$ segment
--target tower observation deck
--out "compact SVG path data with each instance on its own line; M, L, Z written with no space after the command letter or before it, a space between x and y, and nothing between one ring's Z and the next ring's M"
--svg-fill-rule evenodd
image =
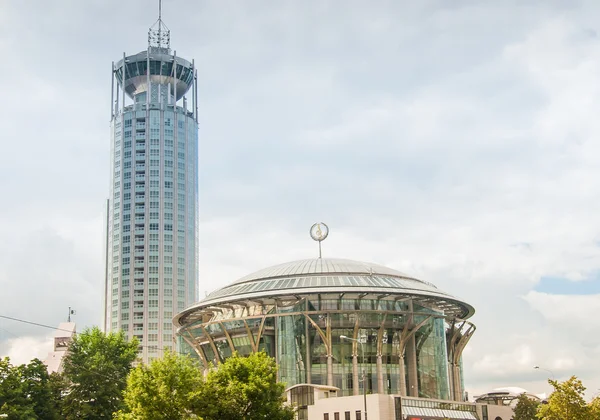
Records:
M110 111L112 117L119 112L119 97L121 97L121 109L125 106L126 96L134 100L136 104L154 104L173 105L183 98L187 109L187 102L186 95L192 86L192 111L194 119L197 120L197 73L194 63L177 56L175 51L171 54L170 41L170 31L163 22L159 11L159 20L149 29L148 38L148 48L144 51L128 56L124 53L122 59L112 66L113 78L112 101L114 109ZM113 80L117 81L116 92ZM125 91L125 95L119 91Z
M123 330L130 338L136 336L140 342L140 355L144 363L162 355L163 351L175 347L172 319L175 314L197 301L198 257L198 137L197 72L194 63L180 57L170 48L170 32L162 20L159 3L159 17L148 33L147 50L131 55L124 54L120 61L112 63L110 196L107 201L106 262L104 327L107 332Z

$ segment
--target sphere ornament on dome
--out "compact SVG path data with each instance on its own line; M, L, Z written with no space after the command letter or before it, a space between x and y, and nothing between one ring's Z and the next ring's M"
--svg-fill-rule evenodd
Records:
M327 225L323 222L319 222L312 225L310 231L311 238L316 241L320 242L326 239L329 233L329 229Z
M319 258L322 258L321 242L326 239L329 233L329 228L324 222L319 222L312 225L310 229L310 234L311 238L319 243Z

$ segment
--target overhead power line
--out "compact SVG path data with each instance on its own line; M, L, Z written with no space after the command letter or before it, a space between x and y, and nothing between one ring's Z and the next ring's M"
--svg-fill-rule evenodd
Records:
M16 318L11 317L2 315L0 315L0 318L8 319L14 321L24 323L41 327L48 328L53 330L57 330L69 332L73 332L70 330L62 329L47 325Z
M11 317L3 315L0 315L0 318L11 320L17 322L23 323L53 330L58 331L72 332L72 330L63 329L52 326L35 322L29 321L23 319ZM141 345L140 343L140 347L155 349L162 351L164 351L164 349L157 346L147 345ZM180 353L182 352L177 352Z

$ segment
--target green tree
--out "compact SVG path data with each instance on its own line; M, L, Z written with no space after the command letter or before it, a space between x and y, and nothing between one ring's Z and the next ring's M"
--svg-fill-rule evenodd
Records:
M554 380L548 380L549 384L553 386L554 390L548 399L548 403L541 405L537 415L538 419L545 420L589 420L589 409L585 402L583 395L586 388L585 388L580 380L573 375L570 379L563 382L559 382Z
M53 397L51 382L45 365L38 359L34 359L28 364L13 366L8 358L0 360L0 414L5 414L7 419L38 419L51 420L59 418L58 403Z
M517 403L514 410L513 420L535 420L537 419L536 415L540 404L539 402L529 397L524 393L519 395Z
M284 420L292 420L294 416L294 410L285 404L284 385L277 382L277 367L274 360L262 351L246 357L235 355L229 358L217 368L210 371L207 377L200 402L198 413L206 420L248 420L257 419Z
M589 414L589 419L592 420L600 420L600 397L594 397L588 406Z
M97 327L86 330L75 336L69 346L68 352L65 357L63 374L68 382L68 389L62 401L62 411L65 419L87 419L91 420L112 418L113 413L123 408L123 392L126 386L127 375L137 357L138 345L137 339L128 342L123 332L105 334Z
M173 353L167 352L162 359L156 359L148 365L140 365L131 371L127 380L127 387L125 391L125 399L126 409L118 413L115 418L120 420L133 419L158 420L172 420L199 419L194 413L197 409L203 385L203 376L200 366L187 356L181 356Z
M50 398L51 398L55 406L56 411L59 415L58 418L64 418L60 414L62 413L63 399L66 394L69 387L68 381L62 373L52 372L49 377Z

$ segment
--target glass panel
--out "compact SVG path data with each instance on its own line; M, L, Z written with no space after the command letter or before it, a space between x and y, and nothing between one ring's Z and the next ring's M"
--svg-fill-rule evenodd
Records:
M183 66L181 64L177 64L176 75L177 79L181 79L181 75L183 70Z
M446 364L447 362L446 352L445 325L443 319L431 319L415 333L415 337L417 357L417 367L419 391L419 396L427 398L445 399L449 399L449 390Z
M138 74L141 75L146 75L147 69L147 61L145 60L143 61L139 61L137 64L138 70Z
M281 382L285 383L287 387L306 382L306 372L308 368L308 362L306 359L306 325L304 316L299 315L293 316L282 316L277 318L278 350L279 376Z
M238 337L232 337L232 340L235 348L238 353L243 356L247 356L251 354L252 352L252 347L250 341L250 340L247 336L243 337L244 336L240 336Z
M216 365L218 361L216 356L210 344L203 344L202 346L201 344L202 351L203 351L208 362Z
M172 72L173 67L173 63L171 62L163 62L162 64L161 71L161 75L166 76L170 76Z
M134 77L139 75L136 62L132 63L130 63L126 65L127 77Z
M231 357L232 354L231 349L228 343L225 339L215 341L215 348L216 346L218 352L221 360L225 360L230 357Z
M333 385L340 388L339 396L353 395L353 356L352 354L353 342L345 339L341 339L341 336L353 337L353 328L348 327L346 328L338 328L332 329L332 343L333 365ZM359 370L361 369L362 355L359 347ZM332 324L338 324L339 322L332 321ZM335 318L337 314L331 314Z
M326 347L316 329L310 327L309 332L309 337L311 357L311 384L327 384L327 366Z
M150 61L150 74L153 75L160 75L161 62L159 61Z

